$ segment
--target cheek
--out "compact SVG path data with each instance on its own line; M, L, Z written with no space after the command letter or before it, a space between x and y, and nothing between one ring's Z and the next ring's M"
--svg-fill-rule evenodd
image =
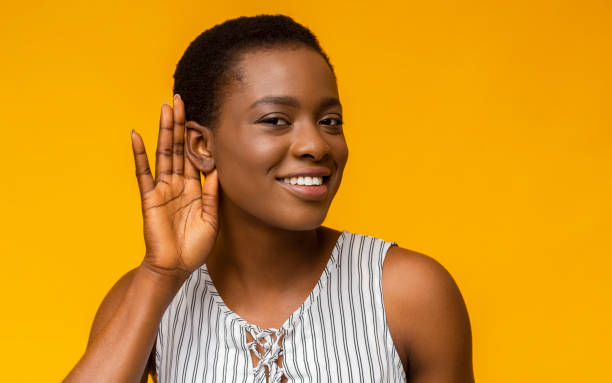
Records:
M338 167L339 171L343 170L347 162L348 158L348 147L345 140L342 135L342 138L332 143L332 150L334 154L334 160Z
M241 200L247 198L262 198L261 194L274 181L273 172L274 168L282 161L284 154L282 143L276 142L253 135L248 136L242 135L235 135L231 137L225 137L217 141L215 147L216 151L215 156L216 165L219 173L219 181L226 194L237 203Z
M298 201L281 187L274 177L286 161L291 142L288 137L251 134L249 132L218 138L215 142L215 158L222 192L235 206L270 224L288 229L301 230L318 227L324 219L332 199L339 186L339 182L332 188L329 200L325 203L315 205ZM331 149L331 157L337 168L339 180L348 158L348 150L344 137L335 137L329 142Z

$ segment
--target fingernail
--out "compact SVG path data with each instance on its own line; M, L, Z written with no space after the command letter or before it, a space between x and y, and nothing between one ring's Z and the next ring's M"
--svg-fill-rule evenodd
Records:
M179 100L181 100L181 98L180 93L179 95L178 93L174 95L174 100L175 102Z
M169 106L169 103L168 102L164 102L163 105L165 105Z
M134 129L131 129L131 134L130 132L132 138L134 135Z

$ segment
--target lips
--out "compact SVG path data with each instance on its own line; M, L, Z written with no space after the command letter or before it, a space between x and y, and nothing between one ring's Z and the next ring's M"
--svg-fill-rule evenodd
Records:
M309 201L320 201L324 200L328 193L328 188L326 183L322 183L321 185L311 185L309 186L305 185L289 184L277 179L277 182L286 190L295 196L301 199Z

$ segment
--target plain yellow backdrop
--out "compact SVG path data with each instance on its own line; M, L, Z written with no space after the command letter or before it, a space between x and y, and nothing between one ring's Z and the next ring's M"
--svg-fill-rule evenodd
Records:
M129 134L133 127L144 137L149 154L155 152L160 104L171 99L172 71L187 45L203 30L234 16L284 12L313 30L330 56L338 75L350 156L342 186L325 225L397 241L401 246L433 256L452 273L464 296L472 322L475 374L478 382L612 382L609 366L612 340L612 260L612 81L612 4L608 1L386 1L364 2L319 0L306 2L270 1L157 1L127 2L121 1L13 2L4 4L0 18L1 78L1 267L0 368L3 382L59 382L82 356L95 310L110 287L122 274L139 263L144 254L140 207Z

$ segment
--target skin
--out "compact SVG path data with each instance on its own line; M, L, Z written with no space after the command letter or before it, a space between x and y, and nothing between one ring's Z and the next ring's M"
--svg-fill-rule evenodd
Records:
M220 231L216 245L207 262L211 276L228 307L241 313L247 321L278 329L289 315L298 308L315 285L327 262L329 251L340 233L319 228L338 189L348 156L348 150L341 125L334 125L341 121L342 111L335 81L330 81L329 67L314 51L302 48L285 55L277 50L262 50L244 55L239 66L241 81L233 83L223 101L220 124L213 129L189 123L187 155L195 161L199 161L204 145L211 152L220 182ZM332 174L327 182L330 191L322 201L308 201L289 193L277 178L293 171L314 166L329 168ZM253 107L256 102L271 96L283 96L297 104L261 103ZM201 170L208 171L212 164L200 163ZM295 70L305 66L311 67L311 71ZM270 316L270 307L274 308L274 316ZM265 304L252 304L258 301Z
M321 226L340 184L348 153L341 122L342 110L335 79L324 59L317 52L305 47L275 47L243 53L234 69L238 77L225 88L218 123L212 127L185 120L183 102L175 96L174 107L162 106L154 179L149 169L143 142L138 133L132 136L137 175L142 201L146 253L141 265L125 274L107 294L96 315L85 353L64 382L144 382L151 367L156 329L162 314L186 278L205 262L216 286L227 306L249 322L264 328L278 328L301 305L318 281L340 232ZM410 382L473 382L470 322L465 305L457 286L445 268L428 256L398 247L391 247L383 266L383 292L386 316L392 337ZM328 193L319 200L306 199L288 191L277 178L290 172L313 166L329 168ZM200 171L206 175L203 186L200 182Z

